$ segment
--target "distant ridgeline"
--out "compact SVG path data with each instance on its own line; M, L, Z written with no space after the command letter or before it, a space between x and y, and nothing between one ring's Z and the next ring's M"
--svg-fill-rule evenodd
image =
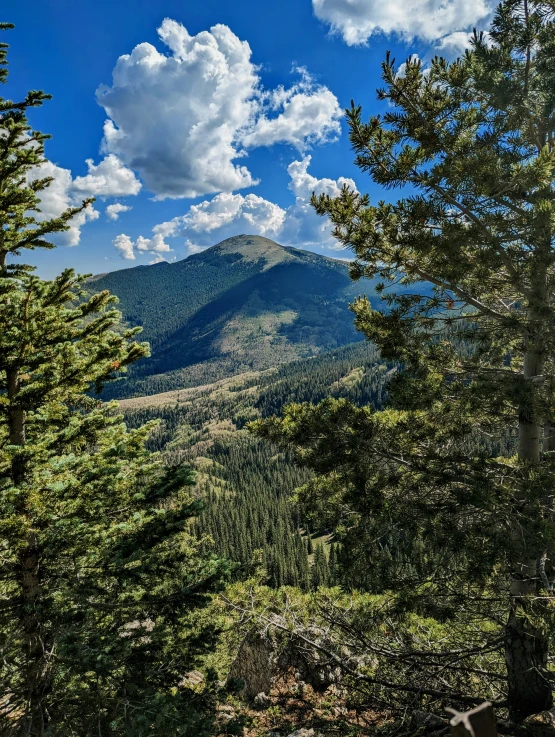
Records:
M91 290L107 289L118 296L125 321L130 325L140 325L144 328L141 338L150 342L153 356L132 367L126 378L105 390L105 397L138 396L211 382L242 372L266 369L298 359L316 355L361 339L353 325L353 316L347 305L358 295L365 292L373 303L380 301L370 280L352 281L349 277L348 263L301 250L283 247L264 237L242 235L232 238L204 251L172 264L165 263L123 270L96 277L92 280Z
M267 569L269 585L298 585L305 589L333 582L336 570L337 545L325 531L315 529L302 510L290 501L292 491L308 480L307 472L295 466L291 457L273 446L250 435L244 427L248 421L278 413L287 402L317 402L327 396L345 397L356 403L380 407L384 402L387 378L394 369L380 360L372 346L363 341L311 359L306 359L261 372L251 372L206 385L148 397L122 400L121 405L130 426L138 426L151 419L161 419L161 426L151 441L152 448L163 452L170 463L189 461L197 471L197 494L208 501L206 510L193 526L199 538L207 534L214 541L211 545L218 552L242 564L242 572L249 572L258 561Z

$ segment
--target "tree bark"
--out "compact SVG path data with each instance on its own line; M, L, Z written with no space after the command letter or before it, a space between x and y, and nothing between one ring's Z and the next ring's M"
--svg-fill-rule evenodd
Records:
M40 609L42 595L40 549L36 534L30 531L26 545L19 556L18 567L18 580L20 592L20 622L23 638L23 670L25 698L25 713L19 725L19 737L41 737L46 733L48 718L43 708L44 698L50 688L45 651L45 636ZM18 395L21 387L19 366L15 365L7 369L8 425L8 436L9 444L23 448L26 442L25 411L18 401ZM12 481L17 487L25 482L25 458L20 454L15 454L12 461Z
M45 656L45 641L39 609L41 597L40 564L40 553L35 535L29 535L28 543L20 558L20 586L22 602L22 614L21 621L24 639L24 655L25 661L23 674L25 682L25 715L21 722L19 732L21 737L33 736L42 737L46 731L48 720L43 708L44 698L50 687Z
M9 431L9 443L12 445L25 445L25 417L23 408L18 405L17 398L20 388L19 367L16 366L7 370L7 396L10 401L8 421Z
M7 396L9 401L8 412L8 440L10 445L23 447L26 441L25 432L25 412L18 401L18 395L20 388L19 366L15 366L7 369ZM12 479L14 484L18 485L23 481L25 473L24 462L23 458L21 454L15 454L12 460Z
M552 688L547 673L548 651L548 641L532 623L527 615L529 597L539 594L541 587L538 558L526 554L526 548L521 560L512 568L510 589L511 599L509 616L505 628L505 659L507 671L509 712L512 720L518 722L533 714L549 709L553 704ZM533 402L529 396L519 409L518 460L524 466L539 463L541 458L541 442L542 424L536 416ZM530 311L531 332L537 336L528 347L524 357L523 375L526 381L542 374L543 358L538 326L541 322L535 319L534 310Z
M516 722L520 722L530 715L550 709L553 705L552 690L547 674L548 647L547 640L529 621L521 605L516 601L505 628L505 656L508 674L508 700L511 719Z

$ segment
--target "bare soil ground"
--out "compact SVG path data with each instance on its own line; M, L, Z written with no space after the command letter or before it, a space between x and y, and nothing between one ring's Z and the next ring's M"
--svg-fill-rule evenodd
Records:
M301 688L293 677L279 680L268 698L268 702L262 707L247 705L230 698L230 704L225 704L220 707L224 722L219 737L232 734L244 737L286 737L297 730L303 729L314 729L314 736L331 737L375 737L379 726L383 727L391 719L385 714L363 708L349 706L345 695L332 687L323 694L318 694L308 685ZM235 719L228 719L231 714L235 715Z

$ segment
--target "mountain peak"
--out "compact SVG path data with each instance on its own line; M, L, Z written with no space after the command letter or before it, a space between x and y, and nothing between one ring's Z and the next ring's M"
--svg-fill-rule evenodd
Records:
M215 244L214 248L219 248L231 252L237 247L244 248L248 247L253 248L264 247L281 249L285 248L271 239L257 235L242 234L230 237Z
M266 263L263 270L265 270L280 263L297 260L295 256L290 250L270 239L260 236L255 235L241 234L224 240L212 247L209 251L214 251L220 254L237 254L241 256L243 261L255 262L263 259Z

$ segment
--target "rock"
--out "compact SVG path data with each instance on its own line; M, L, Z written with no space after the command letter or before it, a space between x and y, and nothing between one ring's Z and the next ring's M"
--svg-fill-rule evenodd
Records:
M221 712L231 713L235 714L235 709L232 705L228 704L220 704L218 707L218 711Z
M298 644L293 637L288 644L287 648L283 649L278 658L278 667L281 672L286 672L290 667L294 668L296 680L309 684L316 691L323 694L331 685L340 683L342 679L342 672L340 668L331 663L318 651L307 652L306 648Z
M261 693L269 693L277 673L277 661L275 647L270 639L256 632L251 632L244 640L240 647L238 654L230 669L229 676L229 681L240 681L244 684L242 691L247 698L252 699Z
M192 671L185 674L183 678L179 684L180 686L193 687L198 685L204 681L204 676L201 672L197 671Z
M527 728L534 737L555 737L555 708L531 716L524 720L523 726Z
M416 727L425 731L429 732L447 727L448 723L447 720L440 717L432 713L416 710L413 715L414 722Z
M236 717L236 713L234 707L230 705L226 704L220 704L217 709L218 713L218 721L224 724L228 723Z
M243 640L236 658L231 667L228 679L229 686L240 681L243 696L251 700L261 693L269 694L278 675L288 673L293 668L297 682L309 684L315 691L322 693L333 685L337 686L343 679L342 669L318 649L307 651L305 642L294 635L290 637L271 636L253 630ZM321 630L309 630L308 635L315 641L322 645L326 644Z
M269 697L263 692L259 692L254 698L253 701L256 706L261 707L265 707L269 705L271 701Z
M308 729L302 728L298 730L297 730L289 735L288 737L317 737L317 736L314 731L314 729Z
M277 655L278 668L281 673L285 673L292 668L298 681L302 681L310 685L315 691L322 693L328 690L331 686L340 684L343 679L343 673L341 668L321 650L317 647L313 649L307 649L306 640L293 633L281 646ZM318 645L333 649L333 645L327 641L326 636L319 628L308 628L301 632Z

